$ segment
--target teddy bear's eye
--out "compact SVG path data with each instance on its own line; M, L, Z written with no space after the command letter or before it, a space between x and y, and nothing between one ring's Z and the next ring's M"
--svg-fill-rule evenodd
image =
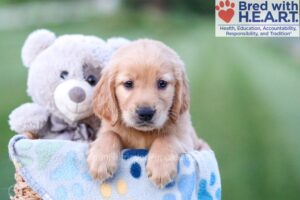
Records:
M69 73L67 72L69 71L62 71L60 75L60 76L62 79L66 79Z
M89 75L86 79L87 82L92 86L96 85L97 81L97 78L93 75Z

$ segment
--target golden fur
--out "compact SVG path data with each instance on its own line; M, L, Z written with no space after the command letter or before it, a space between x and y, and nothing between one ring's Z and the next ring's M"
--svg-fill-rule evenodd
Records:
M119 49L113 57L107 68L103 70L102 78L96 87L93 104L95 113L103 122L97 138L91 145L88 157L88 163L90 171L94 178L105 180L113 175L117 168L120 151L125 148L145 148L149 149L148 159L146 169L149 177L157 187L163 187L173 179L177 173L177 164L180 154L196 149L200 149L204 147L209 147L202 140L198 139L191 123L189 111L189 97L188 86L184 64L176 53L171 49L162 43L154 40L143 39L135 41L128 45ZM137 120L136 109L142 106L148 106L156 110L155 114L151 123L147 124L138 125ZM164 80L168 83L165 89L158 89L157 84L157 80ZM125 88L123 83L129 80L135 84L132 89Z

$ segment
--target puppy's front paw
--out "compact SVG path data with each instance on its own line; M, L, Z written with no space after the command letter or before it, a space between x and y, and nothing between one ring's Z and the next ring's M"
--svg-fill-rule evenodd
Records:
M154 155L149 154L146 169L149 178L158 188L163 188L175 178L177 174L177 167L178 159L174 157L173 158L165 156Z
M95 179L97 179L101 181L102 182L112 177L117 169L118 159L118 153L114 153L114 152L107 153L106 151L102 151L101 149L95 148L92 146L89 152L87 160L88 165L91 176Z

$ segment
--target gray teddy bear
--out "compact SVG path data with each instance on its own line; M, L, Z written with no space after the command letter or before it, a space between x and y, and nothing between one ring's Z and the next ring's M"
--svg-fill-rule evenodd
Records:
M27 85L28 86L27 93L32 99L33 103L26 103L18 107L10 114L9 119L10 129L18 133L32 133L36 138L62 139L86 141L91 141L95 139L96 132L100 126L100 120L94 116L92 109L92 99L94 88L100 78L101 71L109 60L114 51L126 44L130 41L122 38L112 38L106 41L94 36L75 35L64 35L57 38L53 32L43 29L35 31L29 35L22 49L22 59L23 63L29 70Z

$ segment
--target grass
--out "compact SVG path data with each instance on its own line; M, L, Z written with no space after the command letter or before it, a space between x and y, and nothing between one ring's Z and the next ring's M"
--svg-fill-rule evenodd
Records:
M21 104L30 100L26 95L26 81L27 71L22 65L20 59L20 49L27 35L33 30L39 27L45 27L55 31L58 35L66 33L74 33L93 34L106 38L113 35L122 35L131 39L149 37L161 40L175 49L185 61L190 81L192 100L191 110L193 122L200 136L206 139L216 152L222 177L223 193L223 200L241 200L265 199L280 200L284 199L295 200L299 198L300 172L300 153L299 149L300 129L299 121L300 117L300 71L299 64L285 52L273 44L273 40L251 39L224 39L214 37L214 23L212 19L204 17L177 15L173 14L169 15L157 13L131 13L123 12L114 16L92 18L84 21L55 25L40 24L20 30L0 32L1 73L0 88L1 95L0 108L0 128L1 132L0 147L0 199L8 199L8 189L13 183L13 167L8 158L7 151L7 144L9 139L13 134L9 129L7 123L7 117L11 110Z

